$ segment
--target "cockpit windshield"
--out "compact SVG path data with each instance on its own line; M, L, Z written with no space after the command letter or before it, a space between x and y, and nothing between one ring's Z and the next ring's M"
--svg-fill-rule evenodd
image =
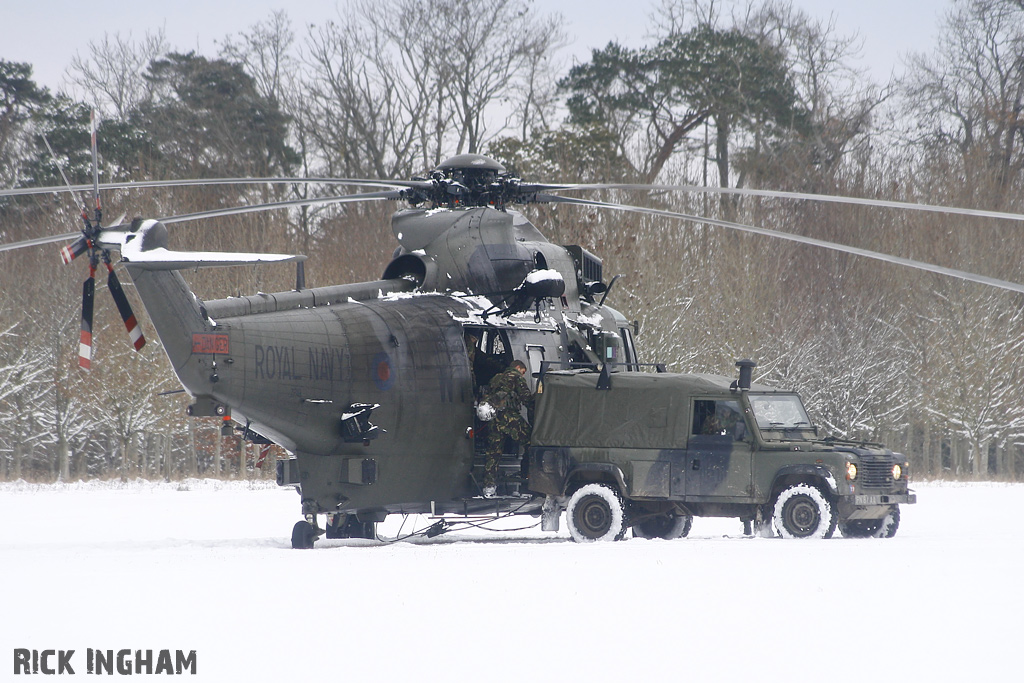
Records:
M806 430L812 428L811 424L800 398L796 395L764 394L747 394L758 428L763 431L772 430Z

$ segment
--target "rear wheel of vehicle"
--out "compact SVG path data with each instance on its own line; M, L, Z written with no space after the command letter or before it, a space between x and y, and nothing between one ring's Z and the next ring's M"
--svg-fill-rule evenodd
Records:
M646 539L652 539L656 538L670 540L687 536L692 526L692 517L688 515L672 515L667 514L651 517L632 526L635 537Z
M291 541L293 549L313 549L317 535L312 525L304 520L296 523L293 528L292 532Z
M570 498L566 508L566 516L569 532L575 542L613 541L622 539L626 530L624 508L621 498L618 493L608 486L594 483L586 485L577 490Z
M779 495L773 507L773 524L779 535L785 538L830 538L834 532L837 522L830 503L822 492L814 486L807 484L797 484L784 489Z

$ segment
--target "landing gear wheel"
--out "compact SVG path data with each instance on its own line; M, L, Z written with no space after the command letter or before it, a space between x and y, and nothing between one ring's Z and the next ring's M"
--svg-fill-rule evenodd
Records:
M676 515L666 514L649 518L633 526L633 533L635 537L646 539L658 538L668 540L680 538L687 536L692 526L692 517L688 515Z
M309 522L304 520L296 523L293 528L292 532L291 541L293 549L312 549L317 536L316 531Z
M831 538L836 527L837 521L831 505L823 493L817 488L808 484L797 484L784 489L779 495L774 505L772 518L775 529L784 538Z
M566 519L571 537L577 542L590 542L622 540L627 528L622 500L618 493L608 486L601 484L588 484L577 490L571 497L566 508Z

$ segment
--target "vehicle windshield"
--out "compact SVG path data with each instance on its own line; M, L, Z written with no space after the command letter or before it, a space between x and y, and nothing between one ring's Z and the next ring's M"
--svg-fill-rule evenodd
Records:
M770 430L794 430L811 429L811 424L799 396L793 395L779 395L775 394L767 395L750 394L748 397L758 428L763 431Z

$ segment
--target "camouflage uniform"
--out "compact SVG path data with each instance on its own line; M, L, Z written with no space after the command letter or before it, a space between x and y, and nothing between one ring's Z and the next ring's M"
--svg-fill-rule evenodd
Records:
M487 400L496 409L496 415L489 423L484 480L484 486L494 486L505 438L510 437L524 447L529 445L531 426L523 418L520 411L522 406L532 407L534 399L524 378L517 369L511 367L505 371L494 376L488 385Z

